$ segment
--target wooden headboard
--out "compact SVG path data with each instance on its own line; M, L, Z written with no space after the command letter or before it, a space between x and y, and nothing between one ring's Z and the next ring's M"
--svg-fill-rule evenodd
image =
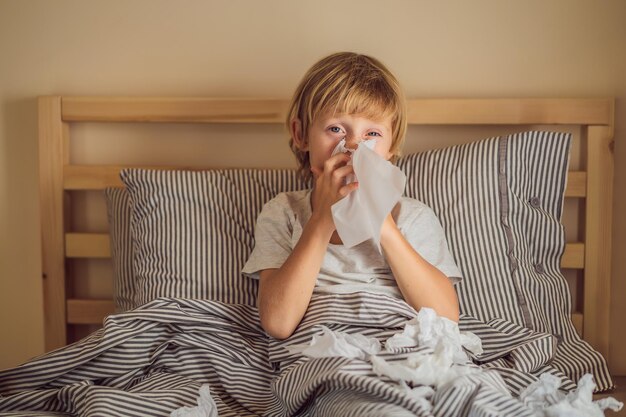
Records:
M287 106L287 100L247 99L122 97L90 97L47 96L39 98L39 141L41 214L43 257L43 278L46 350L50 350L68 344L71 325L100 324L104 316L114 311L112 300L73 298L70 283L80 277L72 277L69 262L77 258L110 258L109 238L107 234L86 233L69 228L69 200L72 193L88 190L100 190L112 186L122 186L119 176L121 165L75 165L70 160L70 124L81 122L241 123L283 123ZM414 99L408 101L408 125L512 125L579 125L586 150L582 163L583 169L569 172L565 198L579 199L584 205L579 223L584 225L581 241L568 243L561 263L563 268L582 271L584 295L581 308L572 314L573 321L580 334L607 358L609 347L609 309L611 268L611 244L614 100L610 99Z

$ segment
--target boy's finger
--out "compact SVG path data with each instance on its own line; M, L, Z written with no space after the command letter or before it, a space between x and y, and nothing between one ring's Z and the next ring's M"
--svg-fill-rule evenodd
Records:
M350 160L351 156L348 154L340 153L333 156L326 160L324 164L324 172L331 172L335 170L338 166L346 163Z
M341 166L335 169L336 170L332 173L335 175L339 178L343 178L349 175L354 174L354 169L353 165L344 165L346 166Z
M355 181L354 170L352 165L347 165L339 167L332 172L331 176L333 183L340 185L345 184L352 175L350 182Z
M340 188L339 190L339 194L343 197L347 196L349 194L357 189L358 189L359 184L355 181Z

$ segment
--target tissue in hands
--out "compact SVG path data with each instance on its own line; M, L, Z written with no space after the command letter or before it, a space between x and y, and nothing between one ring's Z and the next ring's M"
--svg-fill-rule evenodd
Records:
M352 151L352 158L350 162L353 166L356 179L359 183L358 188L332 206L332 213L335 226L339 236L346 247L350 248L369 239L380 249L380 235L382 225L386 217L400 199L405 187L406 177L401 170L379 155L373 149L377 140L373 139L360 142L356 150ZM345 140L342 140L334 149L332 155L352 150L345 148ZM353 182L354 178L349 178L347 182Z

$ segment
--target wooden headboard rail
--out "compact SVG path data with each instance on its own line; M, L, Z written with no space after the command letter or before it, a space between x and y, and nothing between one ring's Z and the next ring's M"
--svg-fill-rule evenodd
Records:
M118 173L124 166L71 164L69 156L69 124L75 122L153 122L188 123L284 123L288 101L275 99L249 99L195 98L41 96L39 100L39 146L45 341L47 351L68 344L68 325L101 323L103 317L113 311L112 300L75 299L67 297L68 270L66 261L73 258L95 258L110 257L108 234L81 233L68 230L69 195L72 190L101 190L110 186L122 186ZM607 357L609 345L609 310L611 267L611 245L614 99L554 99L515 98L507 99L408 99L408 122L412 125L579 125L587 150L583 171L569 171L566 197L582 199L585 205L583 242L568 243L561 262L563 269L583 270L584 288L583 311L573 313L572 318L578 330L586 340Z

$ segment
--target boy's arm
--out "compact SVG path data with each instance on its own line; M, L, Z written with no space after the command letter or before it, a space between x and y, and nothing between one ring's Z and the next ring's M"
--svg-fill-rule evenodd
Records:
M406 301L417 310L423 307L428 307L433 309L440 315L457 322L459 318L459 308L457 295L451 282L441 271L420 256L401 233L391 215L384 220L381 232L381 244L384 254L399 287Z
M271 336L278 339L285 339L292 334L304 315L308 306L328 243L333 231L323 227L319 227L319 222L312 218L305 226L301 236L293 251L282 266L278 269L268 269L260 272L258 306L261 324L265 331Z
M291 336L306 312L329 241L335 229L331 209L332 204L347 195L358 187L358 183L345 184L345 177L354 173L352 165L345 165L350 157L345 154L339 154L327 159L322 173L313 168L316 181L312 196L312 214L292 252L280 268L261 271L257 304L262 327L272 337L282 339Z

